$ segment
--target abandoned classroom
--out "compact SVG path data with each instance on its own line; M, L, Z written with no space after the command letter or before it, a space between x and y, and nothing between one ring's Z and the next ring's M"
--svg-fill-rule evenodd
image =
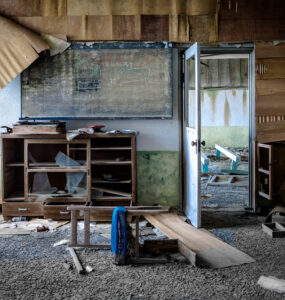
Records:
M225 299L285 299L285 2L277 0L0 0L0 279L0 300L19 299Z

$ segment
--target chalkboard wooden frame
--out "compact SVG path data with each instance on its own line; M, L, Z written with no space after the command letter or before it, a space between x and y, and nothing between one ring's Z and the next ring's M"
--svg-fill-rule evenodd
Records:
M22 90L21 97L21 120L31 119L38 120L59 120L92 119L110 120L113 119L172 119L173 117L173 61L173 53L171 48L171 44L167 43L129 43L118 43L72 43L70 49L80 50L89 49L99 50L102 49L124 49L128 50L135 49L169 49L169 85L170 94L169 101L170 109L168 114L164 116L154 116L150 115L140 116L118 116L114 117L106 116L92 116L88 117L84 116L51 116L53 115L43 117L24 115L23 110L23 85L21 85Z

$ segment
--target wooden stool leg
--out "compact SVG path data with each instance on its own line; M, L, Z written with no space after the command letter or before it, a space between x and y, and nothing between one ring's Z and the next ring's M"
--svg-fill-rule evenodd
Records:
M135 244L135 251L136 257L139 257L139 216L136 216L136 229Z
M77 212L76 210L72 210L71 213L71 234L72 232L71 242L72 246L76 246L77 244Z
M86 245L90 245L90 212L89 210L85 210L84 213L84 244Z

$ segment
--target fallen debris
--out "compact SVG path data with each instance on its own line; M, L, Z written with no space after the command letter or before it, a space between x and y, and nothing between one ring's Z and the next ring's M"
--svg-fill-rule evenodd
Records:
M262 224L262 227L263 231L273 238L278 238L285 237L285 227L278 223L279 222L275 222L273 223L266 223Z
M56 246L68 244L69 240L68 239L64 239L62 240L61 240L53 244L53 247L57 247Z
M72 257L76 268L78 273L81 274L85 273L84 272L84 270L82 266L74 249L75 248L69 247L67 248L70 253Z
M85 267L86 274L87 273L89 273L93 271L93 268L92 267L88 265L88 266Z
M280 293L280 294L285 293L285 280L279 279L275 277L271 276L265 277L267 276L261 276L258 281L257 284L266 289L274 291Z

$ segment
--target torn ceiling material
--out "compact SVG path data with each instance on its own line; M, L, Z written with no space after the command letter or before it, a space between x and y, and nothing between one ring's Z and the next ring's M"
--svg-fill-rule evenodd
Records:
M0 29L1 27L0 37L0 90L3 88L13 79L36 60L40 56L37 54L49 48L45 41L38 35L29 30L6 18L0 16Z

